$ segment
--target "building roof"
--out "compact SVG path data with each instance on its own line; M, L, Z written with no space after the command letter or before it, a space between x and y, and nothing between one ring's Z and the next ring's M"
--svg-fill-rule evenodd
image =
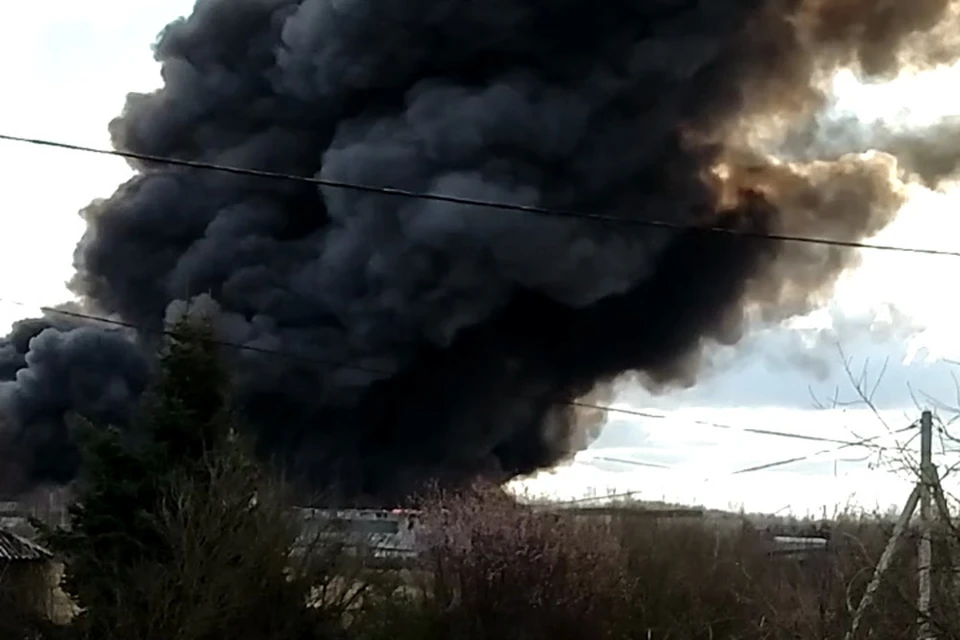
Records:
M22 537L4 529L0 528L0 562L33 562L45 560L52 558L53 554L43 547Z

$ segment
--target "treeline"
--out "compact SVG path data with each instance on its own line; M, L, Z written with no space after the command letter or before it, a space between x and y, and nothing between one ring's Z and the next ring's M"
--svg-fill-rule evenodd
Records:
M304 541L286 487L254 459L242 428L242 417L231 409L226 379L208 323L184 320L175 327L160 359L158 374L133 425L123 430L78 422L85 471L66 528L41 527L41 540L63 564L62 589L77 607L70 619L54 619L45 606L50 585L0 575L0 639L53 640L733 640L842 638L886 541L887 528L867 519L835 523L831 554L805 562L770 559L760 536L749 528L720 532L698 523L621 519L611 522L529 511L493 489L452 496L438 493L427 501L426 552L411 567L388 567L347 552L327 537ZM915 558L907 552L899 556L864 625L864 638L899 640L916 635ZM936 604L934 626L944 638L960 636L955 597L942 597ZM940 594L953 593L944 574Z

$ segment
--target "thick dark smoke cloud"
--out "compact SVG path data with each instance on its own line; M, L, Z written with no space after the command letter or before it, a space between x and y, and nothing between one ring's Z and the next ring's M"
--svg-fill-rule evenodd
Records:
M604 418L559 403L587 396L603 400L618 374L635 370L652 386L692 383L705 348L737 342L748 320L778 321L816 306L856 255L838 247L790 244L495 210L133 162L136 177L81 212L89 226L76 251L73 287L83 310L140 325L142 337L161 327L171 311L199 295L216 302L224 339L297 357L272 357L252 351L230 353L240 399L266 453L280 454L313 489L336 488L345 499L392 500L426 479L459 482L482 473L502 480L552 465L591 438ZM878 76L953 59L955 46L935 27L956 10L948 0L635 0L524 2L517 0L200 0L191 16L167 26L155 47L164 83L156 93L133 95L109 129L117 149L417 191L601 213L630 220L656 220L855 240L875 234L893 218L902 200L897 163L888 153L781 162L746 147L752 129L811 117L823 104L822 86L832 70L847 65ZM78 470L66 414L73 411L122 421L148 377L147 344L135 335L49 319L24 321L0 347L0 406L8 490L70 479Z

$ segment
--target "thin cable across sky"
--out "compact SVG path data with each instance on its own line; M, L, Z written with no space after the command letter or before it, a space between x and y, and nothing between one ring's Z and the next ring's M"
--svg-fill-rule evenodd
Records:
M725 228L688 225L655 220L628 219L596 213L562 210L433 193L421 193L397 188L367 185L308 176L289 174L119 150L98 148L39 138L32 138L0 133L0 140L49 148L125 158L199 170L213 171L262 179L293 181L331 188L337 188L397 197L435 201L526 214L582 219L609 224L722 234L755 239L940 256L960 257L960 252L788 235L769 234ZM813 457L851 447L865 446L877 439L891 434L853 441L766 429L740 427L696 420L689 423L712 428L764 436L837 445L835 448L739 470L735 474L752 472L807 460ZM334 362L308 356L224 341L216 341L217 346L253 352L273 357L287 358L322 366L344 368L379 375L388 375L389 372L348 362ZM643 419L664 420L672 416L628 408L564 400L555 404L595 410ZM58 308L41 307L42 312L149 333L150 329L115 319ZM621 459L607 461L664 468L660 465ZM0 298L0 302L26 307L33 306L21 302Z
M168 165L265 179L291 181L327 187L398 197L442 202L518 213L580 219L602 223L628 226L699 232L753 239L927 255L960 257L960 252L918 247L909 247L782 234L765 233L720 227L683 224L659 220L631 219L590 212L566 210L486 200L443 194L411 191L399 188L369 185L307 176L238 167L209 162L190 160L112 149L98 148L39 138L33 138L0 133L0 140L50 148L110 156Z
M211 343L221 347L242 351L252 352L271 357L286 358L325 367L336 367L378 375L390 375L391 372L344 361L335 361L282 351L222 340L212 340ZM683 420L689 424L734 432L802 441L826 443L837 445L841 448L860 446L881 436L859 441L844 440L776 430L736 426L700 420ZM38 307L41 312L90 322L94 322L147 334L151 333L170 336L172 332L166 329L154 329L140 326L112 318L52 307ZM634 409L578 401L556 400L552 404L602 411L608 413L653 420L668 420L673 416ZM36 307L27 303L0 297L0 303L30 309Z

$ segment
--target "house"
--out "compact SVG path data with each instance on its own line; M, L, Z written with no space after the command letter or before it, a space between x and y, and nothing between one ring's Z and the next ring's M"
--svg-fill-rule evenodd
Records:
M0 571L11 568L35 566L49 563L53 557L52 553L38 544L5 529L0 528Z
M53 554L41 546L4 528L0 528L0 609L24 611L28 608L48 613L52 594L55 569L53 562Z

